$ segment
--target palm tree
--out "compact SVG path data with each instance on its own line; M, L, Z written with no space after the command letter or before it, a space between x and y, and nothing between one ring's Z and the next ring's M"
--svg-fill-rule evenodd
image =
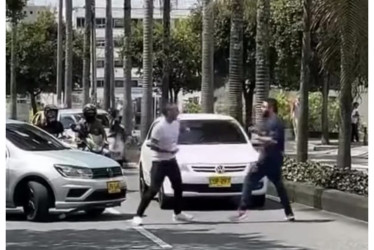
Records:
M85 28L84 32L83 63L83 105L89 103L89 92L90 72L90 53L91 31L91 19L92 13L91 4L91 0L85 0Z
M348 0L333 0L329 1L318 1L316 13L319 17L319 21L328 28L329 33L340 39L323 47L322 60L327 66L331 62L332 58L336 53L340 53L340 95L339 99L340 107L340 120L339 143L337 165L339 168L351 167L351 119L352 103L353 99L352 95L352 91L359 79L364 78L367 82L368 70L368 59L368 0L362 0L352 1Z
M169 61L170 53L169 49L170 45L170 19L171 5L170 0L163 0L163 51L164 55L163 62L163 68L162 89L162 106L164 106L169 100L168 96L169 88L170 68Z
M65 56L65 105L68 109L72 107L72 80L73 82L72 75L73 64L72 55L72 49L73 45L72 42L73 31L72 26L72 0L66 0L65 14L66 20L66 46L65 51L66 49Z
M203 113L214 113L214 63L214 29L213 0L203 0L203 20L202 43L202 73L201 96L201 104Z
M57 47L58 45L57 52L57 75L56 86L57 100L57 104L60 105L62 104L62 95L63 75L63 12L62 14L63 8L63 0L59 0L58 15L58 42Z
M152 58L153 54L153 0L145 0L145 13L143 23L143 94L141 106L141 139L143 142L153 119L152 104L152 97L153 77L152 79L153 62Z
M132 57L131 48L132 31L131 26L131 0L124 0L124 30L125 38L124 42L125 46L124 61L124 92L123 119L125 130L129 134L132 130L132 108L131 85L131 80L132 64L131 55Z
M95 104L97 103L97 92L96 73L96 69L97 71L96 64L96 25L95 4L95 0L91 0L91 25L92 29L91 36L91 102Z
M300 106L299 119L297 131L299 131L297 134L297 159L299 162L303 162L307 161L308 157L308 115L309 111L308 104L309 84L310 80L310 65L311 43L310 28L311 30L311 0L303 0L303 32L302 49L302 53L300 81Z
M106 39L105 46L105 54L104 77L104 109L108 110L112 105L111 106L112 89L113 81L112 77L113 59L113 32L112 9L112 0L106 0L106 22L105 35Z
M242 122L243 114L242 108L243 74L243 0L231 0L231 20L230 43L230 56L229 73L228 96L227 100L228 110L229 114L240 122Z
M321 140L322 144L327 145L329 144L329 125L328 120L329 122L328 115L328 100L329 88L330 76L328 71L324 69L323 73L323 77L322 96L322 103L321 122L322 132L322 136Z
M257 0L257 10L256 45L256 81L255 92L256 96L255 103L255 115L256 123L259 123L263 121L263 118L261 112L261 105L266 98L268 98L270 85L269 53L269 34L270 0Z

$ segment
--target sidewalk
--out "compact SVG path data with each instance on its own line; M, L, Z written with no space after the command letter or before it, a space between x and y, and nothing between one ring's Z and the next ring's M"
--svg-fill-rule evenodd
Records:
M308 149L308 155L310 160L331 165L336 165L337 156L338 152L338 141L334 140L330 141L331 145L321 145L321 140L309 140ZM352 168L359 170L368 171L368 146L358 145L353 144L351 147L352 164ZM296 157L296 141L286 141L286 147L285 154L291 157Z

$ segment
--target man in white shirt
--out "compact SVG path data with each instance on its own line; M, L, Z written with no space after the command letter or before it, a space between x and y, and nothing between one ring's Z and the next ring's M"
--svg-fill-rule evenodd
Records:
M133 224L137 226L142 224L142 217L146 209L153 198L158 192L163 183L165 177L168 177L174 190L174 213L173 217L174 221L190 221L194 218L192 216L182 212L182 182L181 173L175 156L178 151L177 145L179 136L180 124L177 118L179 113L178 108L175 104L167 104L162 111L164 116L154 127L151 133L151 139L147 146L151 147L152 153L151 182L150 187L144 195L138 208L136 216L133 219Z
M351 115L352 131L352 137L351 139L353 143L356 139L356 142L359 142L359 127L360 117L358 109L359 105L357 102L354 102L353 105L353 110Z

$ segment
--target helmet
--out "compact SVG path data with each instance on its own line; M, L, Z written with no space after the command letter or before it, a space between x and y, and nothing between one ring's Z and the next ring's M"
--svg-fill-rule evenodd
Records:
M97 114L97 109L95 105L91 104L86 104L83 109L83 115L86 120L90 120L91 118L91 120L95 118Z
M58 109L55 105L46 105L44 108L44 115L47 122L56 120L57 119Z

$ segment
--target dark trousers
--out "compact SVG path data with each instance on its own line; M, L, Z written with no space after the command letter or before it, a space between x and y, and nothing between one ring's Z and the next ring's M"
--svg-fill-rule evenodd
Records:
M359 135L358 124L356 124L352 123L352 135L351 140L353 143L356 139L356 142L359 142Z
M259 165L256 171L250 172L246 175L243 187L242 196L239 208L240 210L244 210L248 208L251 204L252 196L252 191L261 179L266 176L274 185L276 189L282 205L284 209L286 215L291 215L293 214L288 197L287 193L282 180L281 169L273 171L268 170L267 166Z
M137 216L143 216L144 213L149 204L154 197L159 191L164 181L165 177L168 177L171 183L174 190L174 214L180 214L182 209L182 182L180 170L176 159L171 160L163 161L156 161L152 162L152 166L150 174L151 174L151 181L150 188L146 192L143 197L138 208L137 212Z

